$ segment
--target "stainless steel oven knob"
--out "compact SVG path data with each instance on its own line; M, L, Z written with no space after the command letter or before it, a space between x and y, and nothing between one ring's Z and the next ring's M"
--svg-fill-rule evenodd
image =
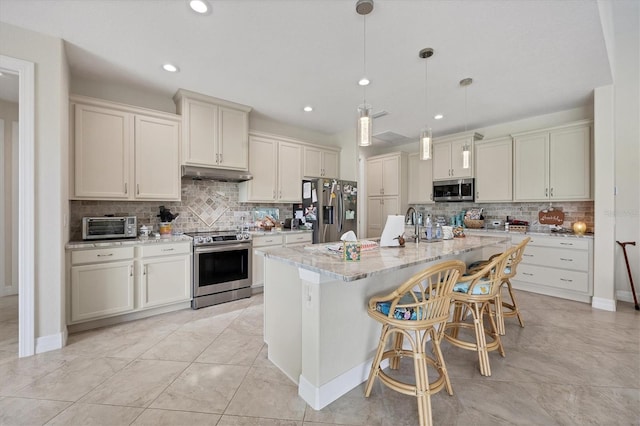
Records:
M236 240L242 240L244 239L244 235L242 233L238 233L237 235L236 233Z
M213 242L213 238L210 236L206 236L208 237L204 237L204 242L207 243L211 243Z
M250 240L251 236L249 233L244 233L242 234L243 238L243 239L248 240Z

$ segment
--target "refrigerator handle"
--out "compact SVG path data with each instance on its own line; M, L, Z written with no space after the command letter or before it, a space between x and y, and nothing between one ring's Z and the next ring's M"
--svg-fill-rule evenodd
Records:
M341 187L338 198L338 233L342 233L343 227L343 222L345 213L344 210L344 200L343 198L344 194L342 190L342 184Z

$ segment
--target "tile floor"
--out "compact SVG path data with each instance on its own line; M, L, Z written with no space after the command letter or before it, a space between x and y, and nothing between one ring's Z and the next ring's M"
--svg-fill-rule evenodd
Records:
M0 298L0 425L300 425L417 425L417 410L414 398L398 394L376 383L371 398L363 398L363 384L321 411L314 411L297 396L297 387L267 360L267 349L262 340L263 309L261 296L194 311L184 310L147 319L71 335L67 348L17 360L17 296ZM507 356L503 359L495 352L490 354L492 377L480 377L476 354L442 343L455 395L451 396L442 391L432 398L434 424L457 425L584 425L640 425L640 312L635 311L632 304L620 302L616 313L594 310L589 305L523 292L518 293L527 326L522 330L515 319L507 319L507 334L503 340ZM410 375L411 371L404 362L398 374Z

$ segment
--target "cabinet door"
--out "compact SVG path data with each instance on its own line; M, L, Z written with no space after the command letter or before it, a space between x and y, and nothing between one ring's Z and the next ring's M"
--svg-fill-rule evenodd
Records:
M305 146L303 150L304 152L304 158L303 175L306 177L322 177L322 152L319 148Z
M143 259L141 263L140 296L140 304L141 308L145 308L183 301L187 301L191 299L190 274L190 255L183 255L177 256L158 257Z
M433 160L421 161L418 153L408 155L408 204L430 204L434 203L432 194L433 190L432 175Z
M384 224L383 221L386 216L383 219L383 202L382 198L377 198L369 197L367 200L367 238L380 238Z
M475 145L475 169L476 181L475 179L476 192L475 201L479 203L484 202L512 201L512 141L510 138L493 142L485 142Z
M186 103L183 113L183 117L185 129L183 144L184 163L187 164L205 166L217 166L217 160L218 118L218 106L190 99L185 101Z
M302 148L300 145L284 142L278 142L278 190L277 199L281 202L285 202L298 203L302 201L301 196L301 188L302 172L301 168L302 158Z
M399 197L384 197L382 200L382 219L383 227L386 222L387 215L400 215L405 213L401 212L400 201Z
M374 160L369 160L367 163L367 196L376 196L383 195L383 163L382 159L376 159Z
M382 185L383 191L383 195L400 195L400 157L398 156L388 157L383 159L382 173L383 179Z
M451 176L456 179L461 178L469 178L473 177L473 173L472 169L473 165L473 142L472 138L466 138L450 142L451 148L450 152L451 154ZM463 153L466 147L469 150L467 168L464 167L464 157Z
M74 186L76 197L83 197L109 199L127 199L131 197L132 190L129 186L131 147L133 130L131 125L132 115L128 113L110 109L76 104L75 109L75 167Z
M331 151L322 151L322 162L323 176L330 178L339 178L339 157L338 153Z
M257 236L253 238L253 244L252 273L252 287L259 287L264 285L264 255L256 253L256 248L272 247L283 246L283 240L282 235L278 234L274 235Z
M272 202L276 200L277 164L277 141L259 137L251 137L250 142L250 150L251 154L249 163L251 172L253 173L253 179L249 181L241 183L247 190L246 198L241 201L270 201Z
M549 194L551 199L564 200L585 200L591 198L590 179L591 149L591 136L590 126L582 126L554 131L550 132L549 153L549 161L550 185Z
M451 143L440 143L433 145L433 157L432 161L433 165L433 180L442 180L451 179Z
M218 155L217 161L218 167L231 169L248 170L248 115L246 112L224 107L218 107L219 111Z
M128 261L92 264L71 267L71 274L70 288L71 296L71 322L81 321L114 315L128 312L134 310L134 292L133 261Z
M549 171L549 133L546 132L529 135L519 136L514 139L514 201L524 201L547 200L549 197L548 185Z
M135 199L172 200L180 200L181 192L180 149L180 127L179 122L136 115L135 122Z

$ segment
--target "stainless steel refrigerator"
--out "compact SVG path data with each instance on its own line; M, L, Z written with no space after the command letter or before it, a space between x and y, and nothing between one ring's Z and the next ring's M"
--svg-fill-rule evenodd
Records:
M313 227L313 243L319 243L339 241L341 236L348 231L352 231L357 234L357 182L332 179L320 179L302 180L302 205L294 205L294 212L302 210L302 215L306 223L311 223Z

